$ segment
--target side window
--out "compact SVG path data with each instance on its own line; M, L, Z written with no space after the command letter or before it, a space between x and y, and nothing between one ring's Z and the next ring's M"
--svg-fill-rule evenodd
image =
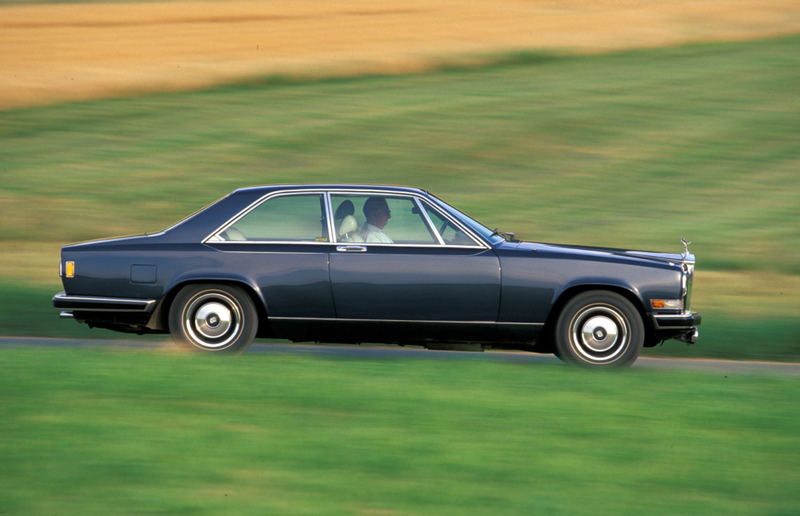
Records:
M276 197L268 200L247 214L226 230L218 235L223 239L229 241L272 241L329 242L327 222L324 215L324 197L320 194L313 195L289 195Z
M339 242L363 243L426 244L439 245L438 240L412 198L371 195L339 195L335 194L331 196L334 213L334 225Z
M429 217L444 241L446 245L472 246L479 247L479 245L471 238L465 234L459 228L455 226L426 203L423 204Z

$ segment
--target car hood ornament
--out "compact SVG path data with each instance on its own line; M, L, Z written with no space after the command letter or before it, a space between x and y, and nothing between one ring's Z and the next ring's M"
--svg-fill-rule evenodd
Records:
M688 257L690 253L689 254L688 246L693 242L690 242L683 238L681 238L681 242L683 243L685 251L682 257L684 260Z

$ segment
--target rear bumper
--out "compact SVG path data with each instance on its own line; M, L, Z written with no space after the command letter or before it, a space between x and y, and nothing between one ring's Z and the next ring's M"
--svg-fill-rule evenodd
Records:
M80 296L68 295L64 292L54 295L53 302L54 308L67 312L81 311L88 312L124 312L131 313L148 314L152 313L156 305L157 300L150 300L86 296Z

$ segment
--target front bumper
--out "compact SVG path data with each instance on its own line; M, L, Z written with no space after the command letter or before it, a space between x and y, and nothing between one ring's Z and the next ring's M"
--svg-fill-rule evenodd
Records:
M679 314L653 314L652 317L654 328L657 330L690 329L695 328L701 324L702 318L700 314L696 312L684 312Z
M702 318L700 314L696 312L685 312L677 314L652 314L651 318L656 337L660 340L677 339L690 344L696 343L699 335L697 328L702 322Z

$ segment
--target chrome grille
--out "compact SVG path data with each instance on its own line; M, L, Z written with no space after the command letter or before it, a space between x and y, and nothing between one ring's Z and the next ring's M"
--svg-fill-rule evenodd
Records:
M684 272L683 279L682 292L684 300L684 311L690 311L694 268L694 261L690 262L684 262L683 265Z

